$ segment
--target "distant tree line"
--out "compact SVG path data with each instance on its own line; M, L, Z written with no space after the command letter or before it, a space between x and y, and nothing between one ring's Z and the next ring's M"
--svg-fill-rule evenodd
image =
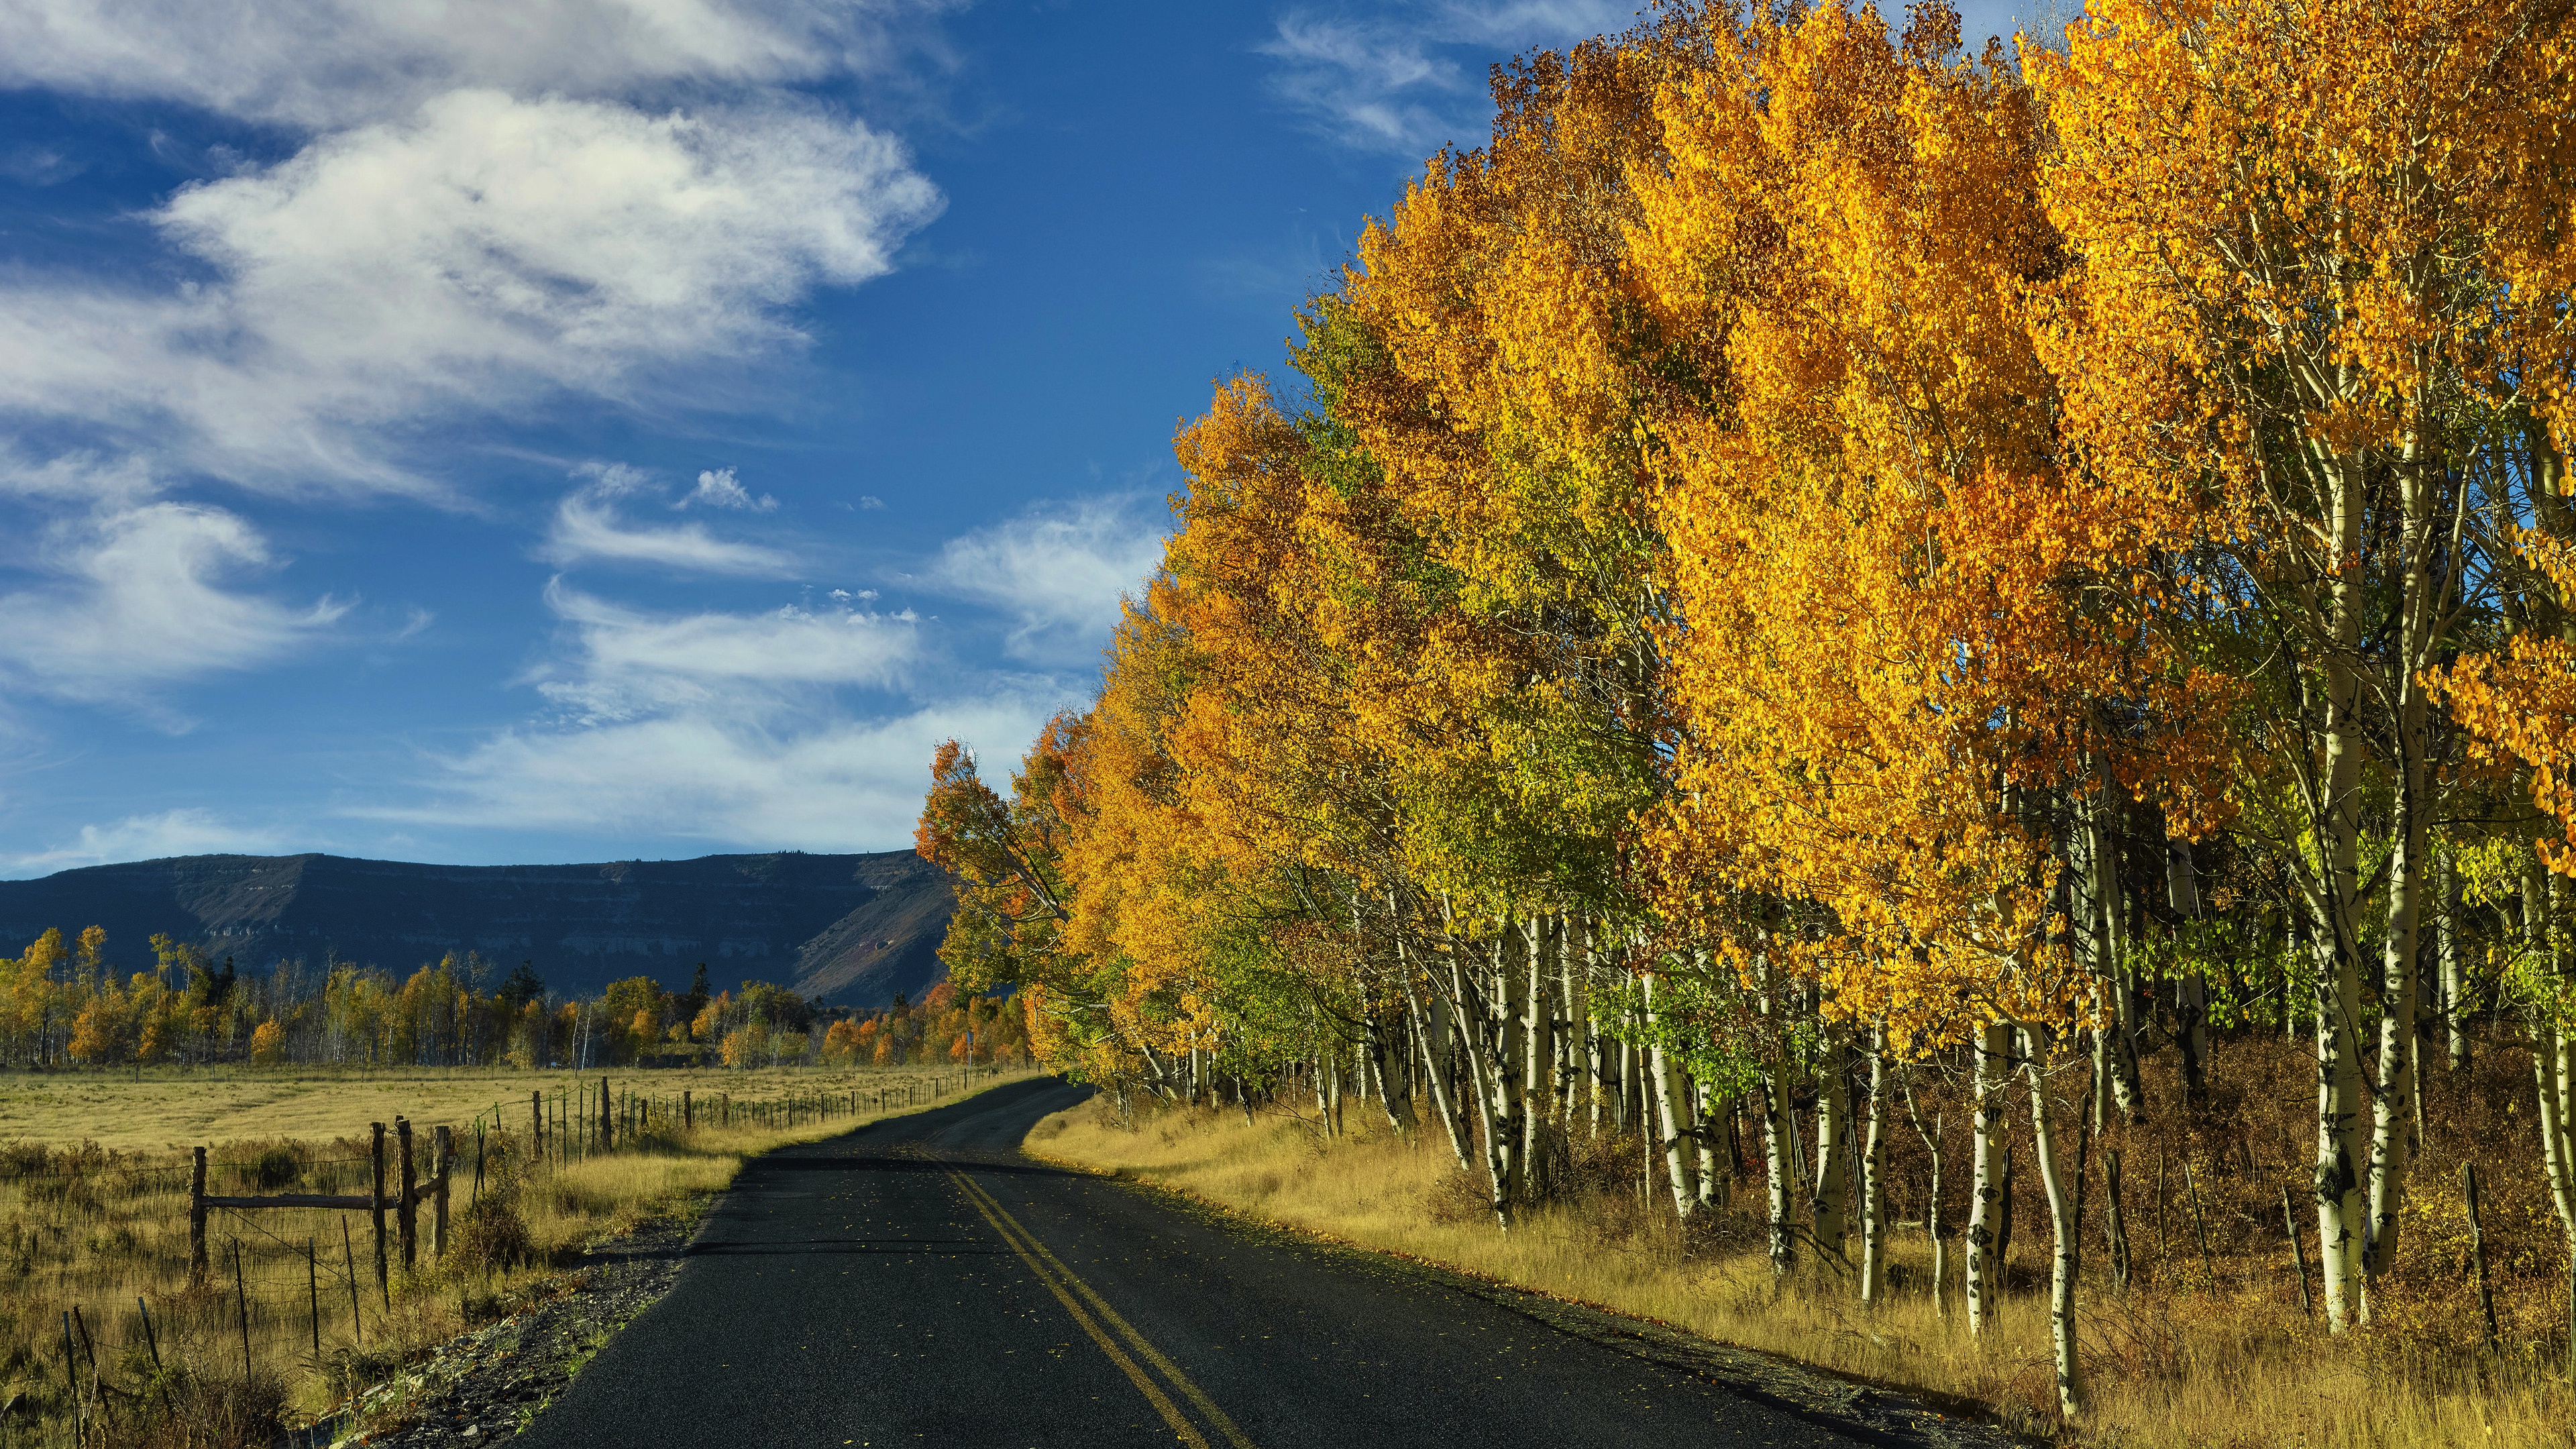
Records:
M705 963L698 964L688 991L673 992L645 975L614 982L593 998L551 992L531 960L505 970L477 951L447 955L404 976L377 966L328 959L318 970L299 959L277 959L263 972L240 972L230 956L217 960L195 945L153 935L151 969L126 971L111 963L105 929L92 925L73 940L50 928L13 958L0 958L0 1064L24 1068L242 1062L259 1065L603 1067L702 1064L749 1066L1018 1060L1027 1054L1020 1014L1000 1011L1000 997L963 997L943 982L916 1009L901 996L886 1010L853 1014L767 982L745 980L737 990L710 992Z

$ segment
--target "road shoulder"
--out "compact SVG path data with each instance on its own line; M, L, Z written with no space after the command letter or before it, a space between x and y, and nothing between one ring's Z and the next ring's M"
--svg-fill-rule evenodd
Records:
M2023 1449L2044 1442L2017 1435L1992 1422L1970 1400L1939 1401L1915 1391L1894 1389L1791 1359L1711 1340L1656 1320L1634 1317L1597 1304L1563 1298L1449 1264L1277 1221L1184 1188L1024 1147L1019 1152L1033 1162L1136 1190L1238 1237L1326 1254L1381 1273L1396 1273L1486 1302L1547 1328L1701 1380L1821 1428L1892 1449Z

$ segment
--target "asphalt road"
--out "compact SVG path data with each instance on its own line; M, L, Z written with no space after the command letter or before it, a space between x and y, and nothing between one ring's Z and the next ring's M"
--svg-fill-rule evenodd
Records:
M1856 1441L1591 1334L1561 1330L1490 1296L1397 1262L1243 1228L1145 1189L1049 1168L1016 1151L1039 1117L1080 1101L1085 1090L1038 1079L757 1160L711 1212L672 1291L613 1338L518 1442L528 1449L626 1449L642 1445L990 1446L1191 1445L1193 1449L1640 1445L1823 1446Z

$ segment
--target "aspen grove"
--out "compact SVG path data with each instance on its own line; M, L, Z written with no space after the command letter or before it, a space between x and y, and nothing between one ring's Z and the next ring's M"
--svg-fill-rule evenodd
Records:
M1782 1275L1819 1265L1864 1305L1889 1294L1890 1141L1922 1132L1933 1182L1908 1185L1972 1333L1993 1315L2008 1123L2047 1212L2056 1408L2084 1412L2086 1274L2128 1274L2117 1203L2121 1134L2203 1108L2232 1051L2314 1066L2264 1085L2312 1101L2294 1228L2317 1243L2321 1324L2362 1337L2411 1248L2409 1192L2458 1168L2429 1158L2422 1093L2481 1054L2514 1061L2511 1147L2576 1252L2576 504L2565 460L2576 423L2576 18L2537 0L2097 0L2059 36L1963 52L1956 12L1928 0L1901 26L1831 0L1807 9L1657 8L1636 30L1499 70L1490 144L1437 156L1298 319L1292 387L1235 377L1176 439L1188 481L1161 567L1128 605L1094 703L1056 718L1005 782L952 742L936 758L918 846L959 883L945 958L962 990L1016 986L1039 1061L1085 1079L1197 1101L1302 1100L1333 1124L1345 1093L1456 1155L1502 1233L1560 1190L1572 1141L1641 1132L1674 1215L1746 1214ZM1917 1088L1957 1083L1968 1152L1950 1177ZM1950 1260L1944 1198L1965 1203L1962 1261Z

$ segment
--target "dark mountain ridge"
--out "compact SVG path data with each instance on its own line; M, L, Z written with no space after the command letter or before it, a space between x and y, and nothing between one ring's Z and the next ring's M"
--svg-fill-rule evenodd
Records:
M450 952L479 951L504 971L528 959L556 993L592 994L614 979L643 975L682 990L701 960L718 988L763 978L832 1004L873 1008L900 991L916 998L945 973L936 955L953 900L945 874L910 851L869 854L714 855L690 860L476 867L365 860L318 854L285 856L203 855L80 868L33 880L0 881L0 949L13 950L53 926L71 936L92 923L108 930L110 961L128 970L150 966L149 936L160 932L256 972L279 960L359 962L405 974Z

